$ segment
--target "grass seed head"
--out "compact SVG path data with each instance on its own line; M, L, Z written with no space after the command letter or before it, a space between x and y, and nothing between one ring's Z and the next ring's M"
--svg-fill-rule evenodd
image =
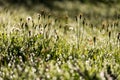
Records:
M44 29L47 27L47 24L45 24Z
M42 17L43 15L44 20L45 18L45 11L43 10L42 9L40 13Z
M118 26L119 22L118 21L114 21L113 24L114 26Z
M31 21L32 19L32 17L30 16L26 18L27 21Z
M25 28L28 29L28 25L26 21L25 26Z
M22 22L22 20L24 19L20 18L20 22Z
M59 20L56 18L55 21L55 23Z
M103 21L102 24L102 29L106 29L105 28L107 25L107 21Z
M29 36L31 36L31 31L29 31Z
M51 23L49 21L48 26L51 26Z
M78 17L76 15L75 17L76 23L78 21Z
M23 24L22 22L21 27L23 30L24 23Z
M42 27L40 30L40 34L43 34L44 33L44 29Z
M41 10L41 15L44 15L45 13L45 11L43 10Z
M50 19L51 15L50 13L48 16L48 19Z
M90 25L93 30L93 24Z
M82 19L82 13L80 13L79 18Z
M64 27L64 32L66 35L68 28L68 26L66 24Z
M117 38L119 42L120 40L120 32L119 31Z
M5 33L2 33L2 37L4 34Z
M37 25L36 24L34 28L37 29Z
M42 26L41 23L40 25L39 23L39 30Z
M59 27L60 28L63 26L60 24Z
M93 39L94 45L96 42L96 37L94 35Z
M109 31L108 26L106 31L108 32Z
M83 21L83 25L85 25L85 18Z
M66 15L65 18L65 22L68 23L68 15Z
M40 20L41 16L42 15L38 13L37 16L38 14L38 20Z
M36 26L35 25L34 21L32 19L32 27Z
M111 37L111 31L109 31L109 40Z
M105 29L105 24L102 24L102 30Z

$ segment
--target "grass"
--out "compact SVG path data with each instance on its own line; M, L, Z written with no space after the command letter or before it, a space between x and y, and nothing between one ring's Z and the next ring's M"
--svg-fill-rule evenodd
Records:
M94 5L88 4L81 4L82 6L79 10L78 3L73 7L70 8L70 12L71 11L77 8L82 14L77 15L69 13L69 5L73 5L70 1L68 6L67 4L66 10L68 13L61 11L61 15L58 14L59 11L52 12L48 10L41 10L37 12L33 7L32 10L34 11L28 11L24 8L20 7L20 9L11 7L10 9L1 7L0 14L0 80L21 80L25 79L32 80L40 80L38 79L44 80L48 79L49 80L79 80L77 79L84 80L106 80L115 79L120 80L120 68L119 70L120 61L119 56L120 58L120 26L119 17L119 13L117 4L109 9L111 13L107 16L106 12L109 8L105 6L107 5L102 4L98 7ZM85 11L83 10L88 9L89 6L90 10L92 7L95 13L89 13L92 11L87 10ZM101 6L104 6L104 9L101 9ZM63 3L66 4L66 2ZM56 3L59 4L61 3Z

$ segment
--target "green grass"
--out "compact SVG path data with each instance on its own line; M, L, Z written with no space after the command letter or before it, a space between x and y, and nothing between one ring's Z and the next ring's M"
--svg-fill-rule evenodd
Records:
M102 4L99 6L88 4L80 4L83 6L80 8L78 8L78 3L73 7L69 8L69 5L73 4L69 2L69 4L66 8L66 12L62 11L60 15L58 14L61 12L57 11L53 12L46 10L35 12L36 11L33 7L32 10L34 11L30 11L22 7L18 8L10 7L12 8L1 8L0 11L0 80L21 80L25 79L30 80L60 80L94 80L92 79L99 80L120 79L120 58L119 60L120 54L120 24L119 19L117 15L119 15L119 10L118 12L119 7L118 5L110 7L109 9L111 13L107 16L106 12L108 9L107 5ZM75 10L77 7L79 12L80 10L81 15L76 15L76 12L72 14L68 12ZM96 13L90 13L90 9L91 9ZM89 10L84 10L89 8ZM57 4L61 5L60 3ZM66 2L63 3L66 4ZM104 9L101 8L104 7ZM37 9L38 5L36 8Z

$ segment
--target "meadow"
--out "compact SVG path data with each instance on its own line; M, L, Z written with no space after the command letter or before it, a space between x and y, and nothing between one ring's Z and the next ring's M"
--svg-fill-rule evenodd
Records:
M54 4L55 8L59 7L59 10L55 9L56 10L51 10L43 5L39 6L39 5L33 7L27 8L23 6L15 7L18 5L9 6L8 4L0 7L0 80L120 80L120 8L119 4L109 6L99 2L99 5L92 4L86 3L88 4L83 4L79 2L74 2L66 1L62 3L57 2Z

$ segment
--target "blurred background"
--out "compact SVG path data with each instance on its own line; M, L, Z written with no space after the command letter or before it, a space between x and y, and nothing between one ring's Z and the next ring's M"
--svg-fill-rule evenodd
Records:
M29 4L40 3L47 4L51 4L56 1L62 2L63 1L67 1L65 0L0 0L1 3L5 2L9 2L15 4L13 3L17 3L22 4L20 3L25 4ZM90 2L91 3L95 3L100 2L108 4L111 3L116 3L120 2L120 0L66 0L69 1L79 1L83 3Z
M9 10L13 9L11 10L19 10L21 7L27 11L34 12L32 13L36 12L40 12L41 10L45 10L49 12L54 13L57 15L63 15L61 14L65 15L68 14L66 15L74 16L80 13L84 14L84 15L89 18L93 17L91 18L96 18L96 16L98 16L102 18L111 18L120 16L119 13L120 15L120 0L0 0L0 8L4 9L5 8L9 9Z
M50 7L55 3L53 2L60 2L61 3L65 1L72 1L73 2L78 1L82 3L90 3L95 4L99 3L110 4L120 3L120 0L0 0L0 5L5 5L7 3L12 4L10 5L17 4L23 4L27 6L30 5L28 6L32 5L30 6L37 4L43 4Z

